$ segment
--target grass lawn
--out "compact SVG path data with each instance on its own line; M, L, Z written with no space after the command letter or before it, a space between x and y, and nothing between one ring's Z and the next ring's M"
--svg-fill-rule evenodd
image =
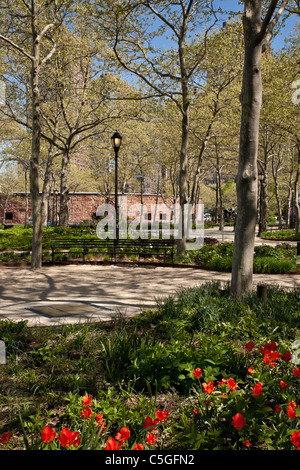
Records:
M113 322L45 328L28 328L26 322L15 323L0 321L0 338L6 345L7 360L5 365L0 365L0 448L21 449L102 449L119 447L123 450L137 448L149 450L268 450L291 450L300 447L300 359L295 341L300 340L300 289L287 291L274 287L269 289L267 305L261 304L254 291L240 302L231 299L228 287L222 288L218 283L209 283L202 286L180 291L177 296L157 301L157 309L144 311L137 317L127 320L117 313Z

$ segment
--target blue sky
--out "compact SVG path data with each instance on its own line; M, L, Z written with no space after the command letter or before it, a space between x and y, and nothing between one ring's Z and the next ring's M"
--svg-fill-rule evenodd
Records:
M297 20L299 23L299 16L294 15L287 19L283 28L281 28L279 33L273 38L272 42L272 46L274 50L281 49L284 45L284 39L288 37L296 24ZM219 6L226 11L230 10L235 11L243 11L243 6L239 0L215 0L214 4L218 7Z
M286 20L284 25L282 25L282 16L278 24L282 26L278 29L278 33L273 36L272 43L272 47L275 51L280 49L284 47L285 43L285 38L288 38L293 30L297 22L299 23L299 16L295 14L288 18ZM219 21L224 21L230 19L230 12L243 12L244 6L243 1L235 0L214 0L214 5L215 9L220 8L224 11L223 15L218 15ZM172 41L169 42L164 36L163 43L159 38L158 43L159 47L167 46L172 44Z

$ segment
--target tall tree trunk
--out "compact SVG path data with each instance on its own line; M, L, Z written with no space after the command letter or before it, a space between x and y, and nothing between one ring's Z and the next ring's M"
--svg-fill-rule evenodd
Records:
M41 205L42 211L42 226L46 226L49 219L49 211L51 192L51 187L53 179L53 161L57 154L55 152L56 134L58 126L58 119L59 118L55 117L54 129L53 134L53 138L51 141L48 151L48 155L45 173L44 176L44 181L42 195L42 201Z
M187 19L186 17L181 30L181 36L179 42L179 49L178 47L181 74L182 106L182 128L181 139L180 162L179 187L180 197L180 208L181 212L179 221L181 233L181 237L177 241L177 253L179 256L184 254L186 249L185 217L185 208L188 201L188 176L187 172L188 160L189 133L190 129L190 101L189 92L188 75L186 65L186 61L185 40L187 28Z
M281 199L279 193L278 182L276 177L276 180L274 180L275 184L275 194L277 207L278 221L278 226L279 230L281 230L283 225L282 220L282 216Z
M59 225L67 227L69 222L69 200L68 177L69 153L65 149L62 159L61 171L60 200L59 223Z
M157 184L156 189L155 206L154 210L153 219L154 223L156 222L157 212L157 207L159 203L160 187L160 174L158 171ZM160 222L159 218L158 220L158 224Z
M292 192L292 188L293 187L289 186L288 193L287 201L286 218L286 224L288 228L291 228L291 206Z
M211 132L215 117L217 113L216 108L213 115L213 116L210 123L209 123L204 140L202 142L198 157L197 166L194 176L191 194L190 203L193 204L197 203L197 199L195 195L196 194L196 190L199 186L199 178L202 164L203 156L205 150L209 141L211 134Z
M276 166L275 163L275 154L273 154L272 159L272 172L274 183L274 188L277 207L278 221L278 227L280 231L282 228L282 215L281 200L279 192L278 177L279 165L280 167L281 161L281 154L280 156L281 151L279 147L278 152L278 160Z
M233 256L231 287L232 294L239 297L244 292L252 290L253 259L257 210L257 161L259 126L259 121L262 98L261 63L262 46L261 41L257 41L261 26L261 1L247 0L245 4L245 12L243 18L245 49L243 78L241 98L242 109L240 134L239 165L236 179L237 197L237 216Z
M261 231L263 232L267 231L267 189L268 183L267 174L268 173L264 172L264 176L261 185L262 192L261 197L261 215L260 213L261 219Z
M55 189L53 189L52 195L53 193L52 200L52 224L53 226L57 226L57 203L58 197L57 190Z
M217 172L215 172L216 177L216 181L215 198L215 214L214 218L215 220L215 224L218 224L218 219L219 201L219 181L218 179Z
M181 147L180 156L180 174L179 181L180 203L180 210L181 212L179 220L181 235L177 242L177 253L179 256L185 253L186 245L185 220L184 211L185 213L185 207L188 202L188 192L187 169L187 162L188 148L189 138L190 118L189 111L190 105L188 96L188 92L187 83L182 85L185 91L183 94L183 103L182 130Z
M31 269L36 270L41 268L42 264L42 228L41 205L41 199L39 189L39 168L40 152L41 130L40 99L39 86L40 52L40 45L37 39L37 35L33 34L33 57L31 75L32 101L32 151L30 163L30 189L32 208L33 231L31 265ZM33 26L33 31L36 31L36 26Z
M294 163L292 159L292 164L289 173L289 184L287 202L287 206L286 223L287 227L291 228L291 210L292 192L292 181L293 179Z
M221 170L218 165L217 168L217 176L218 182L219 198L220 216L219 225L219 229L221 232L224 228L224 217L223 198L222 188L221 175Z
M26 15L21 12L18 8L17 2L7 2L7 10L12 22L8 30L13 39L0 34L0 39L6 42L15 50L31 61L31 78L30 83L32 114L32 149L30 163L30 192L32 207L33 230L32 245L31 268L32 270L40 269L42 265L42 228L41 205L41 199L39 191L39 174L40 152L41 130L40 96L39 89L39 75L41 67L52 57L56 49L55 41L49 36L49 32L53 27L58 18L62 5L59 6L57 2L39 2L32 0L29 2L22 2L26 7ZM26 24L21 22L19 28L30 26L28 31L24 31L30 38L31 46L31 50L30 54L23 46L28 41L21 41L21 45L14 42L15 17L19 20L26 19ZM52 48L42 60L40 56L41 42L44 37L52 42ZM45 25L45 18L52 15L44 12L49 6L53 7L52 14L53 23L51 22Z
M215 141L216 161L216 173L217 187L217 191L219 196L220 216L219 225L219 229L221 232L224 228L224 213L223 202L222 183L221 174L220 161L218 149L217 139L215 137Z
M264 151L263 174L263 178L261 184L262 193L261 196L261 212L260 216L261 220L261 232L267 231L267 209L268 211L267 203L267 199L268 177L268 163L269 141L269 132L268 127L266 124L264 127Z
M44 177L44 181L42 195L41 210L42 208L42 225L47 227L49 207L49 203L51 192L51 188L52 172L53 160L54 146L51 142L48 153L48 158Z
M5 225L6 219L6 214L8 199L9 198L8 195L5 199L3 207L3 222L2 220L3 225Z
M294 192L295 198L294 202L295 208L295 216L296 214L295 227L296 234L297 236L300 232L300 214L299 195L299 181L300 173L299 168L298 166L297 171L294 186Z
M25 185L25 207L24 224L24 228L26 229L28 225L28 170L26 166L24 171Z
M144 179L141 175L140 180L140 202L141 206L140 219L140 230L142 230L142 227L144 222L143 218L144 198ZM148 224L148 219L147 222Z
M240 297L242 293L252 291L253 267L253 260L257 211L257 160L260 112L262 99L261 63L262 45L266 49L270 42L274 28L286 6L288 0L282 0L279 10L273 15L280 0L270 0L264 19L261 18L263 0L244 0L245 7L243 17L244 43L245 48L243 78L241 98L242 109L240 134L239 165L236 181L237 197L237 220L233 256L231 284L231 291L234 296Z

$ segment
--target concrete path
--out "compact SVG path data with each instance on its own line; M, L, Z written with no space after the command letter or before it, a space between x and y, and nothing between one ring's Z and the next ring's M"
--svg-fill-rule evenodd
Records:
M210 237L218 239L219 242L234 242L234 236L235 234L232 226L225 226L223 231L220 231L218 227L214 227L210 229L205 229L204 233L206 237ZM283 243L287 243L293 246L297 245L297 241L289 241L287 242L275 240L267 240L260 237L255 236L255 246L265 245L269 245L275 247ZM256 235L258 232L258 225L256 228Z
M129 266L131 267L78 265L62 266L46 267L37 272L24 268L4 268L0 270L0 320L8 319L13 321L28 320L28 326L46 326L82 322L107 321L120 312L125 315L131 316L140 313L143 307L155 307L155 299L161 297L176 293L180 288L193 286L210 281L230 281L230 273L222 273L190 268L146 267ZM300 275L254 275L254 284L261 282L278 285L288 288L300 287Z
M194 286L209 281L230 282L231 273L222 273L190 268L144 267L132 266L128 267L114 266L69 265L63 266L46 267L37 273L25 268L0 268L0 320L8 319L14 321L28 320L28 326L47 326L83 322L106 321L111 320L115 315L122 314L128 316L139 314L143 307L149 308L155 307L157 298L175 294L181 288ZM261 282L271 284L279 285L286 288L300 287L300 275L254 275L254 285ZM216 227L205 231L205 237L217 238L220 242L225 241L234 241L234 233L231 227L225 227L223 232ZM269 241L256 237L254 245L279 245L279 241Z

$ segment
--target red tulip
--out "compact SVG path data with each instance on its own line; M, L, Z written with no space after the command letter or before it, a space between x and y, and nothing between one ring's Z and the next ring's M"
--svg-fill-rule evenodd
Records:
M159 420L157 417L153 422L152 418L148 417L147 416L144 422L143 427L146 428L153 426L149 431L153 430L155 427L155 426L159 421Z
M81 417L85 418L89 420L91 419L91 416L93 412L92 411L87 405L81 412Z
M195 378L198 379L201 377L202 373L202 372L201 368L198 368L192 371L192 374L193 372Z
M148 444L151 445L153 445L157 440L158 439L154 437L153 433L150 433L147 437L146 439Z
M52 442L54 439L56 435L56 431L49 426L45 426L42 432L42 434L41 438L43 441L43 442L48 444Z
M208 381L210 382L206 383L205 382L201 385L203 385L203 390L204 388L205 393L209 394L213 394L212 393L214 389L213 381Z
M233 380L235 379L229 378L227 381L227 383L229 386L230 391L232 391L236 390L238 384Z
M296 369L298 368L293 367L293 373L296 378L299 377L300 377L300 368Z
M289 362L292 358L292 356L290 352L288 351L284 351L286 352L282 355L282 359L286 362Z
M296 446L297 450L300 450L300 431L294 431L290 440L291 440L292 443Z
M254 349L254 345L253 341L249 341L249 342L245 344L245 348L249 351L252 351L253 347Z
M169 410L164 411L160 410L157 410L156 415L159 421L161 422L165 420L168 416L169 414Z
M86 395L82 397L82 402L84 406L90 406L91 404L92 399L92 395L90 395L88 396Z
M117 433L116 438L118 441L123 442L127 441L129 439L130 435L130 431L127 427L123 427L120 429L120 433Z
M241 430L244 426L246 424L246 420L244 418L242 414L238 413L233 417L232 424L237 430Z
M134 450L143 450L144 448L145 447L141 444L139 444L135 443L133 451Z
M113 437L110 437L107 441L105 450L119 450L121 447L123 443L123 442L118 443Z
M3 445L7 445L9 442L12 436L12 434L11 436L8 432L4 432L6 433L3 433L0 439L0 443L5 444Z
M68 428L63 428L59 437L58 438L59 441L64 448L68 448L74 445L76 448L80 443L80 437L77 437L81 434L78 432L74 432L76 433L71 432Z
M262 387L263 384L261 382L257 382L254 387L253 390L252 394L256 397L260 396L261 395L263 390Z
M288 387L288 383L287 385L284 381L280 381L280 385L281 389L285 391Z

